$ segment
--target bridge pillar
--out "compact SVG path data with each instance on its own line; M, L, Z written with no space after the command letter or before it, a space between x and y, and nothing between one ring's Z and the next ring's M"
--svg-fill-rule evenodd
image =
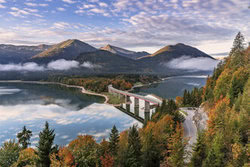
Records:
M136 116L139 116L139 99L135 97L134 100L134 111Z
M147 101L145 101L145 106L144 117L145 123L150 120L150 103Z
M129 95L125 95L125 103L129 103L130 101L130 96Z

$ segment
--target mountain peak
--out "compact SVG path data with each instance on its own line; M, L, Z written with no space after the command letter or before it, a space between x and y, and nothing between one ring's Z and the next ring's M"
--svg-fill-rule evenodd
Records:
M32 57L33 58L37 58L54 57L69 59L72 59L72 56L76 57L77 56L81 53L85 52L89 52L96 51L96 48L92 47L92 46L77 39L68 39L68 40L61 42L53 46L41 53L37 55ZM59 56L60 55L62 56Z

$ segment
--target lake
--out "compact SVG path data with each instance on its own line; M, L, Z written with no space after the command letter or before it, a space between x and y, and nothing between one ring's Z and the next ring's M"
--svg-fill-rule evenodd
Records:
M66 87L57 85L18 83L0 83L0 144L9 139L15 139L17 133L23 129L21 128L25 125L33 131L32 141L32 146L37 145L39 137L39 132L43 129L45 121L49 122L51 128L54 129L56 134L55 143L61 145L65 145L74 139L79 135L89 134L94 136L99 143L103 138L107 138L113 125L116 125L119 131L122 131L129 128L134 124L142 127L142 124L114 107L109 105L103 104L104 98L96 96L82 94L79 89ZM178 77L171 77L163 80L162 82L143 87L136 88L134 92L145 95L152 93L165 98L174 98L182 95L185 89L191 90L195 87L202 87L206 82L206 76L182 76ZM132 100L131 110L133 113L133 98Z
M177 96L183 96L183 93L185 89L189 90L189 91L193 89L194 87L198 87L199 88L205 85L206 83L207 76L203 75L199 76L182 76L170 77L165 79L159 83L155 83L148 86L139 87L135 88L133 92L136 93L144 95L147 94L154 94L164 98L173 98L173 99Z
M82 94L77 88L69 88L57 85L47 85L20 83L0 83L0 144L9 139L15 139L17 133L23 129L21 128L25 125L33 131L32 142L32 146L35 146L38 142L39 132L44 128L45 121L49 122L51 128L54 129L56 134L55 143L61 145L65 145L78 136L76 135L89 134L94 136L99 143L103 138L107 138L113 125L116 125L119 131L125 130L134 124L142 125L140 123L124 113L113 107L105 104L101 104L104 100L104 98L96 96L86 95Z

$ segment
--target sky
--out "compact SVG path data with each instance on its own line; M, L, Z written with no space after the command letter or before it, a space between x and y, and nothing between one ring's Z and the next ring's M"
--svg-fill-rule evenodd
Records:
M241 31L248 42L250 38L250 0L0 0L0 43L5 44L25 45L54 44L69 39L78 39L91 45L98 48L107 44L113 45L136 51L146 51L152 53L165 46L171 44L182 43L193 46L209 54L224 54L229 51L232 46L233 40L237 33Z

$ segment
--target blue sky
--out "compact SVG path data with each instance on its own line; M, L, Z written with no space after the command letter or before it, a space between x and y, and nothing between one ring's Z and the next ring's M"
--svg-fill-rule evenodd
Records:
M233 39L239 30L243 33L248 42L250 35L250 1L248 0L0 0L0 43L32 45L44 43L52 44L60 42L67 39L79 39L92 45L98 48L106 44L110 44L137 51L144 50L152 53L160 48L170 44L183 43L194 46L210 54L228 52L231 48Z

